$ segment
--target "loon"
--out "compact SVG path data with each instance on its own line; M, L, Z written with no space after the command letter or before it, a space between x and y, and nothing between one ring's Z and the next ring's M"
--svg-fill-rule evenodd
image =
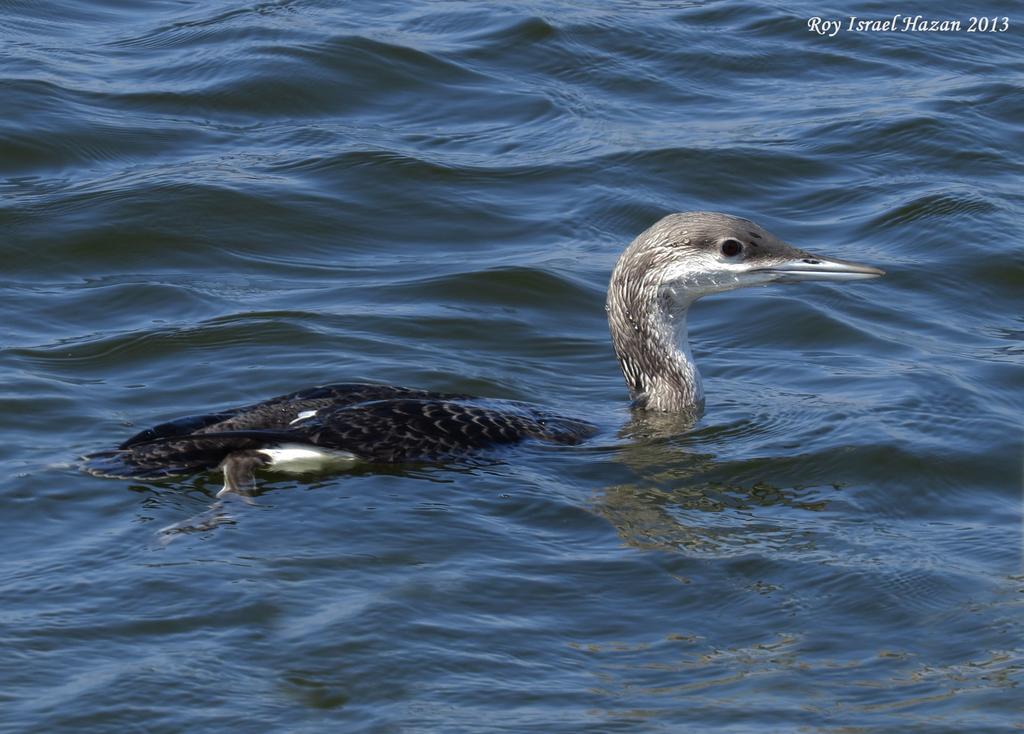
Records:
M578 444L596 433L596 427L582 420L561 416L523 402L491 400L381 384L339 383L302 390L250 405L169 421L137 433L114 449L85 455L84 470L99 477L148 479L221 470L225 482L217 497L233 492L247 496L254 486L256 470L298 473L349 467L358 462L377 464L441 461L462 457L473 451L531 440L566 445ZM716 212L700 211L667 215L641 234L621 254L611 276L606 307L614 351L636 410L701 415L704 402L702 384L686 338L688 306L703 296L749 286L817 280L848 281L878 277L885 273L874 267L813 255L788 244L749 220Z

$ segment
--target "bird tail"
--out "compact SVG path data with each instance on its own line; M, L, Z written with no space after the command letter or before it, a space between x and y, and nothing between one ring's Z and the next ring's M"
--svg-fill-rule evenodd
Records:
M125 479L152 479L193 474L218 468L226 457L233 452L258 448L276 440L285 439L287 435L263 431L230 431L225 432L202 434L192 434L186 437L163 437L122 446L116 449L95 452L85 455L81 467L85 472L98 477Z
M186 453L158 458L147 452L138 450L138 446L127 449L118 449L95 452L82 456L81 469L87 473L97 477L119 479L155 479L193 474L215 468L219 464L220 458L211 458L207 460L193 453Z

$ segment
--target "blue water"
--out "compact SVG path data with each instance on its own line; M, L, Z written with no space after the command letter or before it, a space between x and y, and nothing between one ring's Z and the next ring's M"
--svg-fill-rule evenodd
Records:
M808 32L809 17L887 19L895 12L944 20L1007 15L1011 5L852 2L840 9L803 2L567 3L59 2L5 2L0 20L0 315L0 499L3 509L0 579L0 729L5 731L558 732L1016 732L1024 721L1022 482L1024 126L1024 17L1008 16L1006 32ZM580 447L521 446L482 464L371 469L300 479L264 476L256 503L214 502L215 474L147 484L97 479L77 471L76 458L163 419L246 403L323 382L366 380L532 401L600 425L602 436ZM871 283L755 288L705 299L691 310L691 341L707 390L707 413L694 429L668 432L632 414L608 339L603 295L615 257L632 238L664 214L699 208L746 215L800 248L883 267L889 275Z

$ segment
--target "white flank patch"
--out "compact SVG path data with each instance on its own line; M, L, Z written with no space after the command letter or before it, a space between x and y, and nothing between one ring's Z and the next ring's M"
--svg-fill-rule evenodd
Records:
M315 416L318 410L308 410L306 411L302 411L298 414L296 418L292 420L289 424L290 425L294 424L298 422Z
M270 459L270 463L264 467L266 470L290 473L300 473L321 471L336 468L346 467L357 461L357 457L349 452L321 448L305 444L283 444L274 448L266 448L257 450Z

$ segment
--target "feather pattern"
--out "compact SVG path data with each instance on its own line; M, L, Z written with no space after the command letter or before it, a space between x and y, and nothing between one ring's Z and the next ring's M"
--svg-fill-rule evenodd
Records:
M529 439L561 444L575 444L594 434L594 427L585 422L548 413L527 404L510 401L487 400L388 385L340 383L300 391L236 409L178 419L138 432L115 449L86 455L85 470L97 476L151 478L193 473L219 468L231 457L247 457L246 470L266 459L258 456L259 450L294 444L353 454L354 458L373 463L396 463L418 461L438 461L458 457L472 451L512 444Z

